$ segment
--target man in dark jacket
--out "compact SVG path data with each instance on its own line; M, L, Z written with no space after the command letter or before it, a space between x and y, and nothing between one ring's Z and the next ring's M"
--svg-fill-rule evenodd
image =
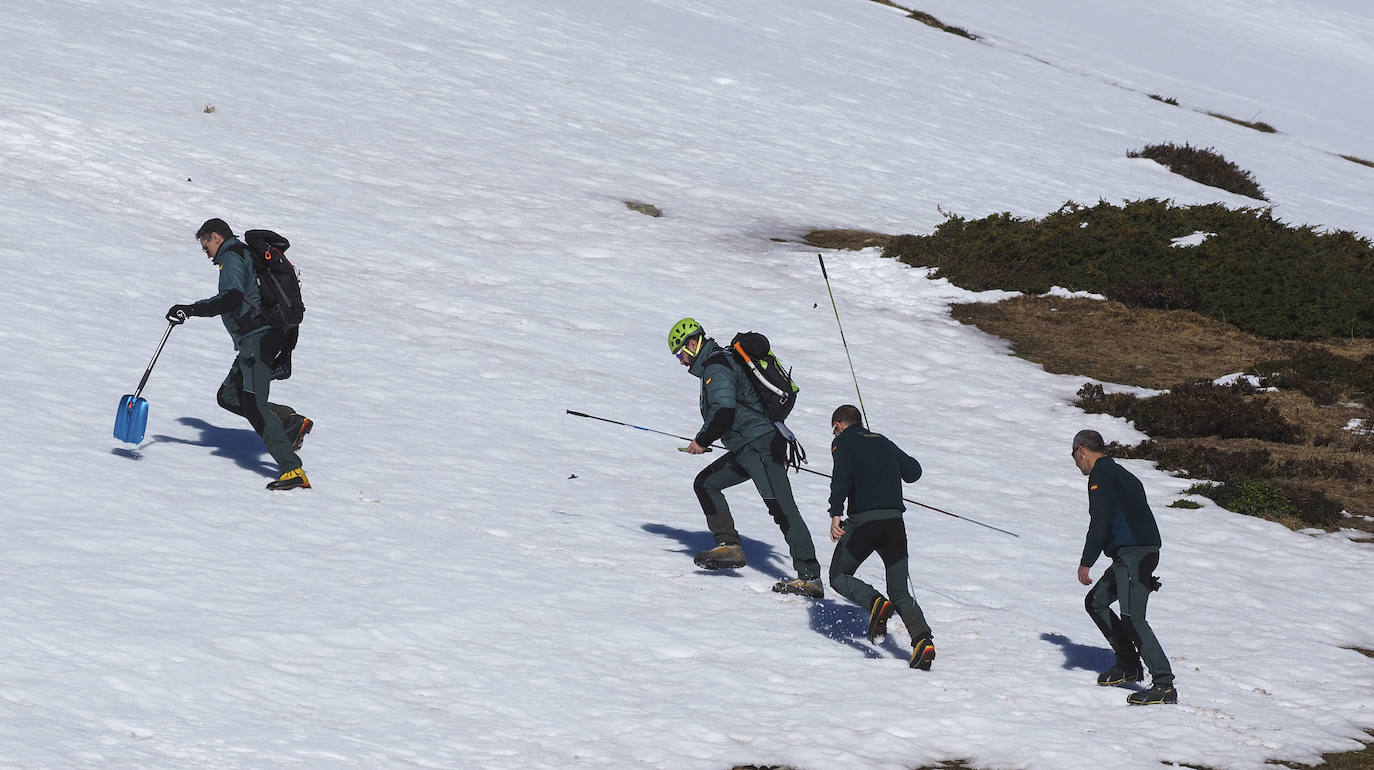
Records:
M203 251L219 269L218 294L192 304L171 306L166 317L171 323L180 324L189 316L220 316L237 352L233 366L217 392L220 407L246 418L265 442L267 449L279 466L280 476L266 487L270 489L310 488L310 484L297 453L313 423L287 406L269 403L268 396L272 374L271 365L281 345L281 336L258 312L261 301L251 254L223 220L216 218L206 221L195 234Z
M694 563L707 570L745 567L746 559L723 490L751 479L788 545L798 577L775 583L773 591L821 598L824 592L820 577L820 569L811 536L795 502L787 473L787 442L765 412L752 386L731 355L708 336L696 321L686 317L674 325L669 335L669 349L690 372L701 380L700 410L704 424L684 451L702 455L718 438L729 451L698 473L693 486L717 545L695 556Z
M1103 438L1097 431L1083 430L1075 434L1071 451L1076 466L1088 479L1090 522L1077 574L1080 584L1091 585L1090 569L1102 553L1112 559L1112 564L1085 597L1085 608L1116 653L1115 665L1098 677L1098 684L1106 686L1143 680L1141 657L1150 670L1152 687L1128 696L1128 704L1141 705L1178 702L1171 666L1145 616L1149 594L1159 586L1152 572L1158 564L1161 537L1140 480L1107 456ZM1119 603L1120 618L1109 608L1113 602Z
M859 408L843 404L832 414L832 444L833 472L829 503L831 540L837 542L830 570L831 588L870 611L867 635L870 641L887 634L887 621L896 609L912 637L913 649L908 666L929 671L936 654L930 628L921 609L908 590L908 544L903 518L902 482L915 482L921 477L921 465L884 436L864 429ZM853 574L875 550L883 560L890 600ZM849 521L842 520L847 502Z

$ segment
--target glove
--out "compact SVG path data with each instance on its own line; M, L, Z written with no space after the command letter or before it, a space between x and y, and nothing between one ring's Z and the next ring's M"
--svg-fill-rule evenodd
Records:
M167 311L166 318L172 325L179 325L183 323L191 313L191 307L187 305L182 305L178 304L173 306Z

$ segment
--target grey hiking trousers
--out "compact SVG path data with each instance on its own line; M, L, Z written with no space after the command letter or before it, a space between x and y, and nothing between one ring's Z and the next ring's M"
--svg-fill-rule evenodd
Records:
M784 535L798 577L809 580L820 577L820 569L809 531L796 505L787 474L786 455L787 441L774 431L753 440L737 451L729 452L704 468L695 478L694 489L717 545L739 545L740 538L723 493L724 489L752 480L773 519Z
M1142 659L1156 685L1171 685L1174 679L1169 662L1146 618L1146 612L1154 571L1159 559L1159 548L1154 546L1126 546L1118 549L1110 566L1085 596L1085 608L1115 652L1118 666L1134 667L1138 659ZM1109 607L1114 602L1119 603L1120 617Z

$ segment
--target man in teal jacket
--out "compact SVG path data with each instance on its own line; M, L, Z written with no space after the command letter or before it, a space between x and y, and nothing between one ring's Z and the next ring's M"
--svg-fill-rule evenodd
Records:
M1141 705L1178 702L1170 664L1145 616L1149 594L1159 586L1152 572L1158 566L1161 537L1140 480L1105 454L1106 447L1099 432L1086 429L1075 434L1071 451L1076 466L1088 479L1090 521L1077 575L1080 584L1091 585L1090 569L1102 553L1112 559L1112 564L1085 597L1085 608L1116 654L1115 666L1098 677L1098 684L1105 686L1143 680L1142 657L1152 676L1152 687L1128 696L1128 704ZM1113 602L1119 603L1120 618L1109 608Z
M836 591L869 610L868 637L870 641L887 634L887 619L897 610L913 640L909 667L929 671L936 654L930 627L908 587L908 541L902 515L905 509L901 484L916 482L921 476L921 465L884 436L864 429L861 410L846 403L832 413L832 447L833 471L829 503L831 540L837 542L830 570L830 584ZM876 550L884 564L889 600L870 585L854 576L859 567ZM842 520L848 504L848 522Z
M189 316L220 316L237 352L234 364L218 391L217 400L221 407L246 418L265 442L267 449L279 466L280 477L266 485L270 489L310 488L310 484L297 453L313 422L286 406L268 402L271 377L271 364L281 346L282 337L258 312L261 300L250 252L223 220L215 218L206 221L195 234L203 251L219 269L218 292L215 296L187 305L175 305L166 312L169 323L180 324Z
M694 454L704 454L717 439L730 451L699 472L693 486L717 545L695 556L694 563L705 569L730 569L745 566L746 560L723 490L751 479L788 545L797 577L775 583L773 591L821 598L824 592L812 538L795 502L787 473L787 442L764 411L752 385L729 352L721 348L694 319L684 318L670 330L669 349L690 372L701 380L700 409L704 424L684 451Z

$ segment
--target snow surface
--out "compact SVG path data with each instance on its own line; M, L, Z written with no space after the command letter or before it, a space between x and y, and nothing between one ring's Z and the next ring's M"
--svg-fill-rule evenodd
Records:
M1201 244L1217 234L1203 231L1196 231L1188 235L1175 238L1170 241L1170 246L1177 248L1193 247Z
M710 543L690 483L701 464L671 439L564 415L569 408L680 434L696 429L696 383L666 354L666 329L689 313L721 337L741 328L768 332L804 388L792 423L824 472L829 411L855 393L813 250L777 241L823 225L928 233L946 212L1043 216L1065 202L1152 196L1252 205L1124 154L1156 140L1211 145L1256 175L1285 219L1374 233L1374 172L1331 154L1374 155L1369 136L1373 17L1354 0L1250 3L1152 3L1146 16L1119 2L1092 5L931 2L923 9L989 37L973 44L865 0L459 0L361 5L333 0L235 3L7 2L0 24L0 263L9 268L1 309L6 533L0 577L0 767L721 768L748 761L814 768L902 768L962 757L978 768L1148 768L1171 762L1239 769L1353 748L1374 719L1374 662L1347 647L1374 648L1372 550L1341 535L1307 535L1214 508L1165 508L1191 482L1127 461L1145 483L1166 541L1151 618L1178 675L1179 706L1128 709L1124 690L1093 685L1109 657L1073 579L1086 521L1084 484L1066 454L1073 431L1090 426L1121 442L1143 438L1125 422L1070 406L1085 378L1051 375L947 314L948 304L980 297L868 252L826 255L869 418L926 467L909 497L1021 534L1016 539L917 507L908 512L915 591L934 627L940 654L932 672L908 671L901 624L882 646L864 643L861 611L833 594L820 602L774 596L768 586L790 571L782 539L747 486L730 494L752 564L739 572L701 573L689 558ZM233 353L217 320L196 318L174 332L144 393L152 407L147 441L130 448L109 436L119 395L132 391L163 331L166 306L212 295L215 276L190 235L206 216L286 233L310 303L294 378L272 392L318 422L303 451L312 491L265 493L274 469L245 423L213 403ZM1254 107L1286 133L1267 136L1112 85L1120 80L1225 112ZM826 565L825 479L802 473L793 484ZM626 199L657 204L662 219L627 210ZM1206 57L1245 51L1222 72ZM1169 53L1121 44L1137 34Z

